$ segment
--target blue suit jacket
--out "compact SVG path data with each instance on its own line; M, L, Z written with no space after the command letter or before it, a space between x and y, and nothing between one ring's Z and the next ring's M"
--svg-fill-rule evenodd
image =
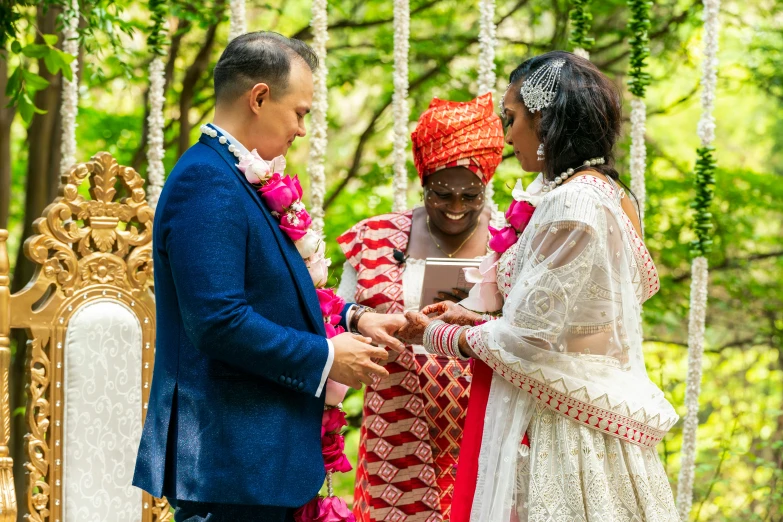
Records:
M320 444L320 428L324 399L315 397L329 353L317 295L305 265L292 241L279 230L278 223L235 165L237 160L217 139L204 136L182 156L168 178L157 206L153 237L157 332L154 374L133 484L155 496L190 501L299 507L317 495L325 476Z

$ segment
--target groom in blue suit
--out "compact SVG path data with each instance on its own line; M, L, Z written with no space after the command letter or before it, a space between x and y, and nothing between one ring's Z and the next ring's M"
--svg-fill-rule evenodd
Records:
M268 32L249 33L234 39L224 51L214 71L216 103L214 123L180 159L168 178L157 207L153 240L157 328L157 348L149 403L133 483L157 497L166 496L176 509L175 521L247 521L280 522L293 520L293 511L315 497L325 477L319 437L327 377L356 388L388 373L372 360L387 360L387 351L370 343L404 349L392 335L406 322L401 316L386 316L345 306L342 325L351 331L327 340L315 287L298 250L237 167L237 156L255 148L266 161L285 154L295 138L305 136L304 120L313 99L312 71L318 66L316 55L305 43Z

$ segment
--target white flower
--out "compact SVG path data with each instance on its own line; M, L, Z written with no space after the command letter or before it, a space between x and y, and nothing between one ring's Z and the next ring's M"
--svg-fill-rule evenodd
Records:
M512 192L512 196L516 201L523 202L527 202L534 207L538 207L537 206L541 199L539 193L533 191L533 187L537 180L532 183L528 188L532 190L529 192L525 191L522 186L521 180L518 180Z
M324 243L316 232L312 230L308 230L304 236L294 243L303 259L307 259L319 252L323 253L324 247Z

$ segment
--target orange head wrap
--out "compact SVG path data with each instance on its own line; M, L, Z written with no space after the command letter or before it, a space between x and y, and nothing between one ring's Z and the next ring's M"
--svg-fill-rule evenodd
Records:
M423 183L426 176L444 168L461 166L469 169L478 175L484 184L488 183L502 159L502 151L504 144L504 133L500 119L494 112L491 92L468 102L454 102L434 98L426 111L422 114L412 135L414 162Z

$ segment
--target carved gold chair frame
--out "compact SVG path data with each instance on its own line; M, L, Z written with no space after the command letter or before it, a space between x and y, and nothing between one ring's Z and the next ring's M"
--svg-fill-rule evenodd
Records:
M92 156L91 161L74 166L63 176L60 194L34 223L36 234L25 240L25 255L36 264L35 274L25 288L11 296L9 289L9 265L6 247L7 231L0 231L0 414L0 513L16 512L8 444L10 433L10 419L8 387L11 328L24 328L28 335L26 370L28 398L26 412L27 435L25 440L27 481L26 500L32 522L58 522L62 520L63 506L62 478L63 474L64 359L63 350L69 320L80 306L101 299L111 299L122 303L136 314L142 329L142 401L138 411L143 420L146 412L154 360L155 326L152 267L152 240L153 210L146 202L142 179L132 168L121 166L107 151ZM145 492L142 499L142 522L159 522L172 520L166 499L155 499ZM83 197L78 190L85 179L89 180L89 198ZM126 197L119 197L116 186L120 182Z

